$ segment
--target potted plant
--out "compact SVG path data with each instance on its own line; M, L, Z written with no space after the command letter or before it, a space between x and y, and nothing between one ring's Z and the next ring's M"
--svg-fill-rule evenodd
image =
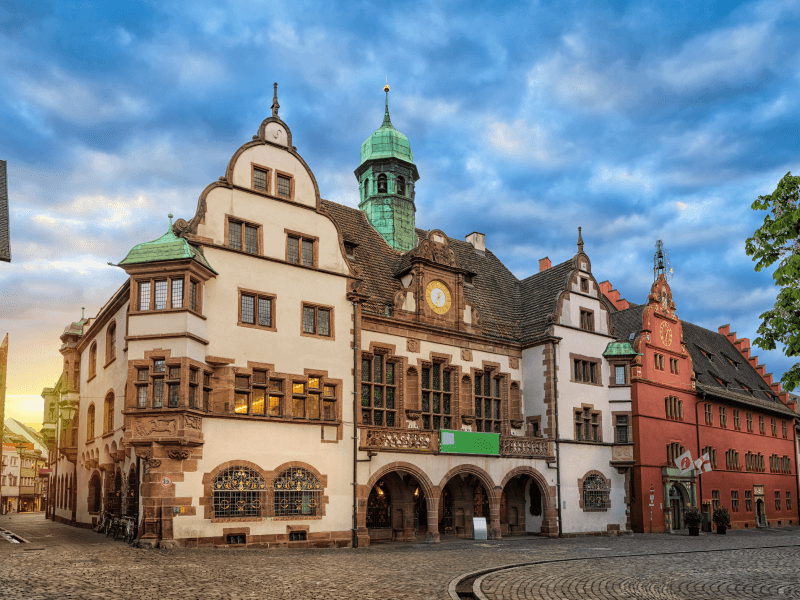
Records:
M697 507L689 507L684 514L684 522L688 528L690 536L698 536L701 524L702 524L702 516Z
M726 507L720 506L714 510L712 518L713 523L717 526L717 534L725 534L731 523L729 511Z

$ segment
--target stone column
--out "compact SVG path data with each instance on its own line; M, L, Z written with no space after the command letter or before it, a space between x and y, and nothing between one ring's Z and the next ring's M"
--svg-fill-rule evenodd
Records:
M427 529L425 542L430 543L440 543L440 535L438 521L439 504L440 500L438 496L434 498L426 495L427 515ZM433 493L438 494L440 493L438 489L434 488Z

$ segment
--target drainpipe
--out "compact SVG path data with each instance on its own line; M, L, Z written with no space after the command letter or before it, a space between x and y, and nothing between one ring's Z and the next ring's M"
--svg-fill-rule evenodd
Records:
M798 477L798 464L797 466L798 450L797 429L795 425L795 419L793 419L793 438L794 436L793 444L795 451L794 459L795 469L795 474L794 481L795 479L796 488L795 505L798 517L800 518L800 480Z
M699 400L696 400L695 406L696 426L697 445L698 457L702 456L701 452L698 410ZM697 478L698 494L699 496L697 504L702 514L702 477L698 471ZM701 390L702 399L705 400L706 396L705 391Z
M359 395L358 368L359 364L358 331L359 326L358 319L358 302L353 300L353 341L352 345L353 353L353 389L352 393L353 397L353 477L352 540L352 548L358 548L358 527L357 522L358 500L358 475L357 471L358 455L358 414L359 409L358 404Z
M557 489L557 509L558 537L561 538L563 529L562 516L561 484L560 477L560 444L558 402L558 387L557 364L557 342L553 342L552 346L553 350L553 372L554 404L555 434Z

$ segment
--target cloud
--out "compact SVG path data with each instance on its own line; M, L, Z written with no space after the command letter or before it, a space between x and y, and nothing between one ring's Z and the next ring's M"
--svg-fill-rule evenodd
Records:
M502 155L530 166L544 168L557 167L571 160L575 160L577 152L574 144L557 138L541 124L531 124L522 119L518 119L512 122L498 120L488 123L485 133L487 140L493 149Z

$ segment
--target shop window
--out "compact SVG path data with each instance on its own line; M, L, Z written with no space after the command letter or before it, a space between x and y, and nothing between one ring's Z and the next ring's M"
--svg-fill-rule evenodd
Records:
M502 415L501 381L499 377L493 377L491 371L485 371L475 373L474 401L476 421L476 431L501 433Z
M274 489L274 513L275 517L296 516L321 516L322 487L318 478L308 470L297 467L292 467L280 473L276 478L273 485Z
M267 488L265 479L255 470L246 466L233 466L222 471L215 477L212 484L213 496L213 509L215 518L240 517L263 517L266 513Z

